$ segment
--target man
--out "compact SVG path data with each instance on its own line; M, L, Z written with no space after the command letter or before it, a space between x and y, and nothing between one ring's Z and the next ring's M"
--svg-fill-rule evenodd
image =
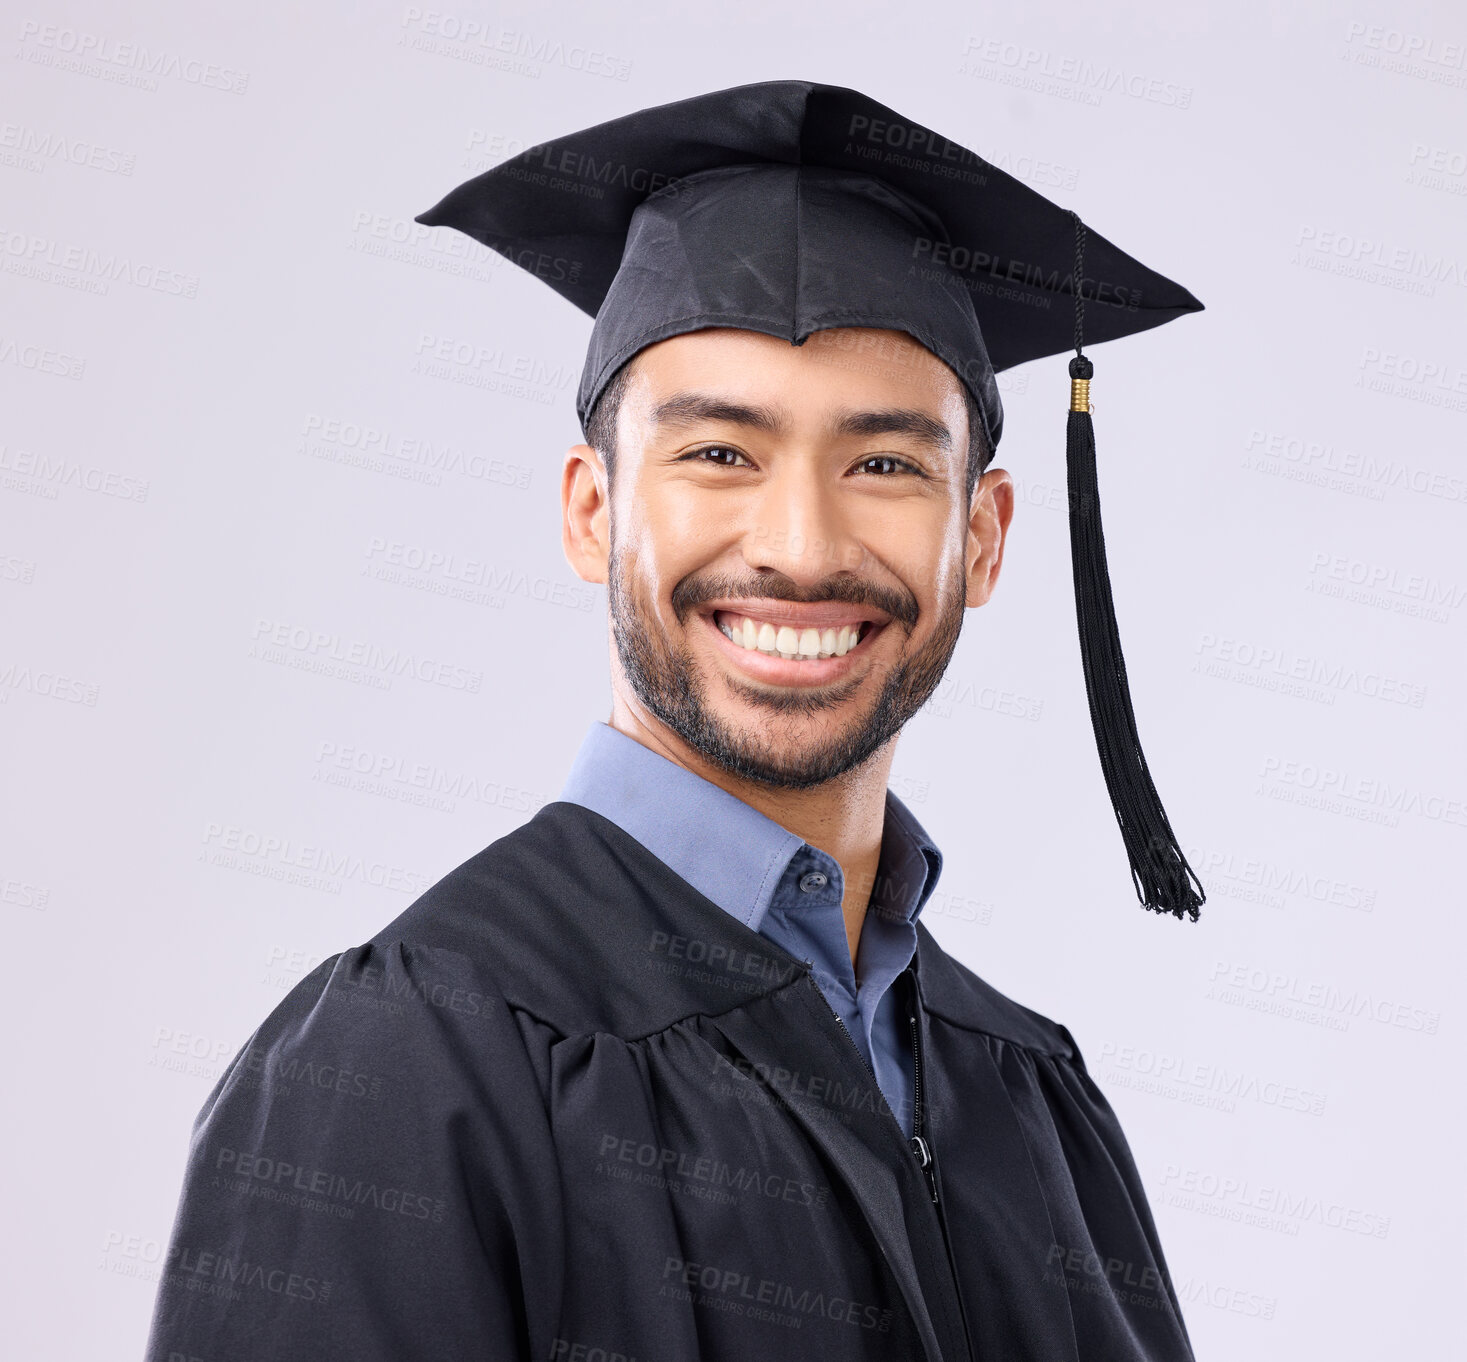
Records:
M579 576L609 586L614 701L609 724L593 724L559 800L449 874L372 940L331 957L292 991L244 1046L200 1112L150 1339L150 1358L730 1359L1189 1359L1192 1355L1138 1172L1068 1030L1001 996L944 952L918 918L942 868L939 850L887 784L897 736L943 676L965 617L995 590L1014 502L1010 477L990 463L1001 423L994 370L1055 349L1054 323L955 274L965 210L927 155L943 141L851 90L779 81L686 100L535 149L459 189L423 220L452 223L534 270L597 317L578 403L588 441L568 451L562 482L562 545ZM1077 595L1097 737L1143 902L1196 914L1140 756L1107 739L1133 726L1111 618L1085 624L1095 585ZM1048 257L1085 244L1072 219L970 155L939 154L982 178L988 232L1029 244L1036 274L1004 264L1014 295L1062 292ZM1090 279L1150 303L1093 323L1105 338L1197 309L1189 294L1092 236L1104 273L1068 275L1076 307ZM877 124L896 130L907 161L868 160L849 139ZM1075 400L1070 425L1071 473L1093 461L1087 401ZM1076 578L1104 570L1077 535Z

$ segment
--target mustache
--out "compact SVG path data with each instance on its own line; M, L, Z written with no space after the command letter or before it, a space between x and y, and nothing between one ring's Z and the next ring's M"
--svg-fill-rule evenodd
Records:
M782 573L771 571L761 575L736 575L720 573L694 573L678 582L671 593L671 605L680 624L686 623L686 614L705 602L716 599L773 599L804 603L837 602L850 605L872 606L911 629L917 621L919 608L916 598L910 593L844 576L832 577L810 588L803 588Z

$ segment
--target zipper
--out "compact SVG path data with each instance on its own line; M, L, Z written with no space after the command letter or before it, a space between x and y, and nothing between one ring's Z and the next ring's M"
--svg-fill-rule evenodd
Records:
M921 1080L921 1062L915 975L909 966L904 973L909 976L911 989L909 1011L913 1051L913 1133L908 1142L925 1175L940 1228L947 1262L958 1304L967 1357L974 1358L971 1335L945 1217L938 1195L935 1157L922 1133ZM820 988L813 975L813 961L804 960L807 977L857 1054L871 1079L876 1093L882 1092L873 1067L854 1040L845 1024ZM900 1133L905 1134L895 1113L891 1113ZM892 1108L884 1103L889 1114Z
M908 1143L924 1173L933 1204L939 1205L935 1163L930 1147L922 1134L921 1077L921 1062L914 1002L909 1008L913 1053L913 1120L914 1134L908 1138ZM813 975L813 962L806 959L807 977L857 1054L871 1079L876 1093L882 1092L873 1067L854 1040L844 1022L821 990ZM892 1113L900 1131L904 1135L899 1119Z
M922 1116L921 1061L918 1020L916 1015L915 989L908 1007L913 1059L913 1134L908 1141L926 1178L932 1202L936 1206L940 1205L934 1157L922 1131Z
M873 1067L850 1033L844 1022L821 990L813 975L813 962L808 959L803 962L807 967L807 978L834 1018L861 1061L872 1081L874 1092L884 1098Z
M959 1310L968 1358L974 1357L971 1333L944 1209L939 1200L935 1156L922 1133L921 1076L921 1054L916 979L910 965L905 972L909 977L909 1017L913 1054L913 1134L911 1144L927 1177L933 1204L939 1224Z

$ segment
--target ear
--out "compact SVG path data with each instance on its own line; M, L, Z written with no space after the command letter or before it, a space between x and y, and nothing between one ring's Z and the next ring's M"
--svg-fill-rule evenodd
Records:
M967 540L967 607L984 605L991 596L998 581L1007 534L1014 508L1014 494L1011 476L1003 468L991 468L982 475L975 486L971 506Z
M563 550L568 563L583 581L605 584L608 577L609 549L609 495L604 464L598 451L587 443L571 446L565 455L561 485Z

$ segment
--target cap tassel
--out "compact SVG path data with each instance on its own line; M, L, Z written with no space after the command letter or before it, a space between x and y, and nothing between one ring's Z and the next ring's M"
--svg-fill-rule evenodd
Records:
M1072 560L1080 647L1094 734L1107 787L1127 851L1138 896L1146 908L1196 920L1206 894L1177 843L1150 776L1137 731L1113 605L1100 512L1094 434L1088 393L1094 365L1082 352L1083 314L1082 280L1085 226L1072 212L1076 227L1075 304L1075 357L1070 361L1071 399L1067 431L1067 466Z

